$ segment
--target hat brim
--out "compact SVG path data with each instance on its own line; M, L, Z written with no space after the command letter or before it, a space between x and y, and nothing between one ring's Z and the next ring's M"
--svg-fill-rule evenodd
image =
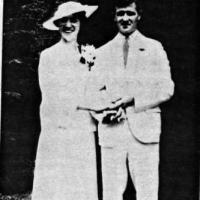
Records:
M88 18L97 10L98 6L90 6L84 5L82 8L76 11L71 11L70 13L70 11L66 13L63 13L59 15L55 16L55 15L51 18L43 23L43 27L46 29L51 30L59 30L59 28L53 23L57 20L61 19L61 18L69 16L73 14L81 12L85 12L85 17Z

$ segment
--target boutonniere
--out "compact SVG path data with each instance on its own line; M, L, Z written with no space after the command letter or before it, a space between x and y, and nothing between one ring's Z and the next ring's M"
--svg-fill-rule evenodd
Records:
M81 45L80 51L81 55L80 62L87 65L87 66L90 72L91 70L91 69L94 64L96 58L95 53L95 47L92 45L87 44L85 45Z

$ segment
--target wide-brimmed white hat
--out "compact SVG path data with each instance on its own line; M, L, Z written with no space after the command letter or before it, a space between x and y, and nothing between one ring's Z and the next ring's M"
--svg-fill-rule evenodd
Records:
M70 16L71 15L75 13L84 12L85 12L85 15L87 18L99 7L97 6L82 5L81 3L72 1L68 1L68 2L62 4L58 6L57 10L55 12L53 17L43 23L43 27L50 30L59 30L59 28L54 24L54 20L55 21L64 17Z

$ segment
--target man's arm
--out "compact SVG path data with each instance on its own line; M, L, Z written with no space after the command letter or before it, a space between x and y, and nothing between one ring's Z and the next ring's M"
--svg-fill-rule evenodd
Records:
M166 53L160 43L157 43L156 50L154 65L152 65L151 69L145 74L141 77L141 80L139 85L134 95L135 106L135 110L136 112L140 112L158 106L163 102L164 102L170 99L174 92L174 84L171 78L171 75L169 63Z
M115 102L109 109L116 109L120 107L124 107L125 108L129 106L134 106L135 112L139 112L147 110L157 106L161 103L168 100L172 96L174 92L174 84L171 78L169 63L166 53L160 43L156 44L155 54L151 65L147 66L147 70L143 71L135 77L135 80L129 83L129 87L132 89L124 88L125 93L122 97ZM126 94L126 89L128 90Z

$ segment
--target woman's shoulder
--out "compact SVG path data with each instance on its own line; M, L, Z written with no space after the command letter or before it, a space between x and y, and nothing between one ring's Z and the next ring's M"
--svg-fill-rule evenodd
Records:
M41 56L50 57L51 59L53 54L54 56L53 57L55 58L55 54L58 54L56 52L60 51L59 50L59 46L60 46L59 42L45 49L41 52Z
M58 43L57 43L52 46L43 50L40 54L39 69L41 74L42 71L52 71L54 69L57 59L58 56L56 56L57 53L55 52L58 52Z

